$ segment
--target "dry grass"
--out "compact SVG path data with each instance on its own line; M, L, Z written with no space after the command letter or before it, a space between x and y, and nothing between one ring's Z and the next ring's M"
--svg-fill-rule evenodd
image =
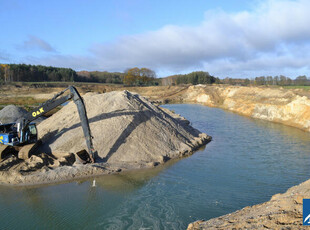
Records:
M310 90L310 86L283 86L283 88L290 89L299 89Z
M0 97L0 109L1 109L6 106L12 104L25 108L26 110L30 110L30 109L39 105L39 104L44 102L45 100L40 99L36 99L32 97Z

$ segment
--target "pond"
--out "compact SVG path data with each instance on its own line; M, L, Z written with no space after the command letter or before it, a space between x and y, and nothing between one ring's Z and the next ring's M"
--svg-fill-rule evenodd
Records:
M179 104L164 106L187 118L195 128L212 136L213 140L208 145L191 156L178 161L174 161L154 169L96 177L96 187L92 187L93 178L64 184L20 188L0 187L0 221L2 229L178 229L185 229L189 223L199 219L208 219L229 213L247 206L267 201L275 194L284 192L290 187L298 184L308 179L310 174L310 133L282 125L245 117L220 109L191 104Z

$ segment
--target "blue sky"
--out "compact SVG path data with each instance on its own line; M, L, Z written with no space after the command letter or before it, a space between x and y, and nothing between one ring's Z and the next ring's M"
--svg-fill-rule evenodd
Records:
M136 67L146 67L155 70L159 78L167 75L202 70L219 77L254 77L264 75L278 75L282 74L293 78L299 75L309 75L310 67L310 28L308 24L310 20L310 0L256 0L252 1L238 0L219 0L215 1L201 0L190 1L180 0L163 1L139 0L126 1L118 0L64 0L60 1L34 0L0 0L0 22L1 26L0 45L0 63L15 63L38 64L72 68L76 70L92 70L123 71L127 68Z

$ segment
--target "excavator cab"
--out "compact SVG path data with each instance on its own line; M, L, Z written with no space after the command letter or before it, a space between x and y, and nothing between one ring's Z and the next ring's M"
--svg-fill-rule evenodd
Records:
M30 123L28 126L28 128L25 133L25 142L23 143L33 143L37 142L37 131L36 124L34 123Z
M6 124L0 125L0 144L14 146L31 143L35 143L37 140L37 131L36 124L34 123L30 123L26 129L24 134L22 134L19 127L19 123L8 123L10 124ZM21 135L24 135L24 140L22 143L20 140Z
M25 159L29 158L33 151L35 151L34 145L39 144L37 140L37 129L35 123L29 123L22 131L20 123L10 123L6 124L0 125L0 160L5 158L12 149L14 149L14 151L18 151L18 158Z
M83 131L86 142L88 149L88 154L90 159L94 164L96 151L94 149L88 119L84 102L82 98L74 86L69 86L69 87L57 94L52 98L30 112L20 119L19 123L12 123L0 125L0 160L2 159L5 151L11 146L22 146L18 153L18 158L23 159L28 159L38 146L42 142L37 140L37 130L36 125L31 122L60 105L61 105L69 100L73 100L77 107L80 118ZM63 94L67 91L70 93L66 95Z
M17 128L14 126L17 124L13 123L10 123L6 124L1 124L0 127L0 144L5 145L14 145L10 143L14 142L13 141L15 135L16 137L17 132Z

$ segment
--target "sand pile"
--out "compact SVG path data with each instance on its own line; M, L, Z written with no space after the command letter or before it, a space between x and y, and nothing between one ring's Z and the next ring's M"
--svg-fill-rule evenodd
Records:
M28 113L27 112L25 109L18 107L14 105L9 105L0 110L0 122L4 124L7 123L11 123L15 122L20 118L24 116Z
M1 110L0 111L0 124L13 123L18 122L21 118L25 117L28 112L24 109L20 107L13 105L7 105ZM32 122L37 124L39 123L45 119L45 117L38 117L37 119Z
M84 97L92 134L94 146L98 153L97 162L120 163L143 163L162 162L168 159L188 154L193 150L206 143L210 137L189 126L182 118L176 115L169 114L137 94L133 94L127 91L121 92L112 92L104 94L86 94ZM53 154L59 156L77 152L84 149L87 149L76 106L72 101L58 112L48 119L42 122L38 127L39 136L43 141L41 151L48 154Z
M87 148L76 105L71 102L49 118L37 125L39 137L43 141L37 152L28 159L22 160L17 158L17 154L13 152L0 162L0 184L28 184L51 183L56 181L76 179L93 175L116 173L127 170L133 169L154 167L170 159L189 155L196 149L210 141L211 137L191 127L187 120L165 109L161 109L138 95L123 90L123 92L112 92L104 94L97 94L91 93L84 96L87 111L95 149L98 153L95 164L84 164L77 158L77 153Z

